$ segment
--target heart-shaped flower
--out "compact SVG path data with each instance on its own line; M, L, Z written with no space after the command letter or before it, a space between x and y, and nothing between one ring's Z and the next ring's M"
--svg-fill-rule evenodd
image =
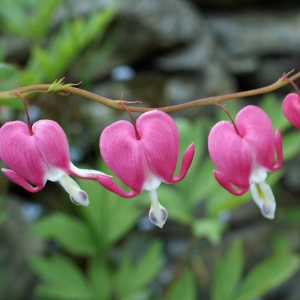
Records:
M54 181L59 181L60 183L70 195L71 201L76 204L81 205L89 205L88 196L68 174L80 178L93 180L97 180L97 175L108 176L100 171L79 169L70 162L69 148L67 138L63 130L56 122L49 120L40 120L34 124L31 132L28 128L28 125L20 121L8 122L3 125L0 130L0 156L2 160L10 169L2 168L3 173L12 181L30 192L39 192L45 185L47 180Z
M267 176L267 172L271 172L280 168L283 162L282 151L282 142L280 133L277 128L275 135L274 134L271 121L265 112L261 109L255 106L246 106L236 115L235 126L227 121L222 121L216 124L211 130L208 139L208 148L210 156L218 171L214 171L214 176L219 183L221 185L230 192L235 195L241 195L248 191L251 185L251 190L253 198L256 203L260 208L263 215L270 219L274 218L276 203L271 188L264 181ZM274 151L277 155L277 162L274 164ZM237 187L236 190L233 186Z
M185 176L191 164L194 154L194 144L190 145L185 152L183 158L180 172L178 176L174 178L174 173L177 165L179 148L179 137L176 125L172 118L167 114L158 110L152 110L141 115L137 120L135 125L123 120L116 122L104 129L100 137L99 145L102 157L107 165L120 180L131 189L128 193L121 188L110 178L103 176L98 176L99 183L109 190L123 197L128 198L133 197L139 194L144 190L149 191L151 200L151 208L149 214L150 221L161 228L167 219L167 211L159 204L156 190L162 182L169 184L175 183L181 181Z

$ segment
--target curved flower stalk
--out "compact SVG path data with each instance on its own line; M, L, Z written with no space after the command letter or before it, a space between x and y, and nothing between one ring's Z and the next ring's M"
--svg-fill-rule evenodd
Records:
M56 122L49 120L40 120L33 125L32 130L30 126L20 121L8 122L1 127L0 132L0 156L3 161L10 169L2 168L2 172L12 181L30 192L39 192L45 185L47 180L59 182L69 194L71 200L74 204L87 206L89 203L88 196L85 191L81 190L79 186L69 175L84 179L97 180L97 175L108 176L101 172L93 170L86 170L77 168L71 163L67 138L62 128Z
M254 200L261 210L263 216L270 219L274 218L276 206L275 200L270 186L265 183L267 172L271 172L280 168L283 162L281 134L277 128L274 136L271 121L265 112L256 106L248 106L239 111L236 117L235 126L227 121L222 121L216 124L211 130L208 139L208 148L210 156L218 171L213 172L214 176L221 186L222 186L234 195L242 195L250 189ZM274 164L274 149L277 156L277 162Z
M180 172L178 176L174 177L175 170L178 158L179 144L178 130L174 121L168 114L157 110L153 110L143 114L137 119L136 126L125 120L116 122L104 129L100 137L99 143L101 154L105 162L115 175L126 185L131 189L128 193L125 191L109 178L104 176L98 176L98 182L109 190L125 198L130 198L138 195L144 190L149 192L151 200L151 208L149 214L149 218L151 222L160 227L164 225L168 215L166 209L159 203L156 190L162 182L172 184L181 181L185 176L191 164L194 154L194 144L192 143L185 152L183 158Z

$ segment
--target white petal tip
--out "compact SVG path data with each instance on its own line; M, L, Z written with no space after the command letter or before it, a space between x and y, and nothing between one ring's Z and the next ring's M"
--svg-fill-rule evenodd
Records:
M152 223L157 226L161 228L162 228L166 221L168 217L168 215L167 211L163 206L159 205L159 209L155 214L155 212L152 207L152 205L149 214L149 218Z
M88 206L89 205L89 201L87 193L82 190L78 190L76 194L76 196L74 192L73 195L70 195L70 198L73 204L74 203L76 205Z
M70 196L71 201L76 205L79 205L88 206L89 202L88 196L86 192L82 190L76 182L66 174L59 180L60 183L69 194Z
M261 183L253 183L251 186L251 190L253 198L256 203L260 208L262 214L265 218L270 219L274 219L275 215L276 205L275 199L272 191L269 185L264 182L259 182Z
M268 205L263 204L261 207L261 212L264 217L268 219L274 219L275 215L275 206L274 209L269 209L271 208L266 206Z

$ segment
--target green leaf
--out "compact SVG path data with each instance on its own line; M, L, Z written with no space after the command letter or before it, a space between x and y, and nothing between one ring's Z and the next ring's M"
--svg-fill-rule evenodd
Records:
M57 10L65 1L66 0L53 0L49 1L45 1L47 2L39 1L35 1L35 16L27 19L27 23L29 27L29 30L31 34L30 37L35 40L43 38L51 28L52 26L51 22L54 14Z
M15 69L12 65L1 62L0 63L0 81L4 80L10 77L14 74L16 70Z
M192 216L188 206L186 197L179 191L178 191L177 187L166 185L161 185L158 190L158 194L159 200L163 206L167 208L169 218L177 221L183 224L190 224L192 220Z
M198 171L196 175L193 179L193 185L190 192L191 201L190 199L191 208L193 208L196 204L201 202L202 201L206 199L204 198L211 196L215 189L216 184L217 184L212 172L215 168L210 158L206 156L206 158L198 169Z
M23 110L24 108L24 106L21 101L15 100L0 100L0 105L9 107L20 110ZM1 90L1 86L0 84L0 88ZM11 87L7 88L10 89L10 88Z
M130 257L128 253L124 253L123 258L121 264L114 277L114 284L119 300L129 296L133 294L140 293L145 287L148 284L152 281L157 274L161 268L162 264L161 252L162 246L159 242L154 242L148 249L141 259L135 263L132 263ZM134 274L134 278L128 275L130 274Z
M129 199L125 199L105 189L96 182L85 180L78 180L79 184L83 190L85 190L89 196L90 202L89 207L78 207L79 211L89 225L92 231L94 236L102 246L106 248L114 243L128 232L136 223L142 212L137 206L138 198ZM98 168L104 172L106 171L102 166Z
M46 80L53 80L62 76L62 75L76 58L88 45L95 38L101 36L112 19L116 11L115 7L110 9L98 11L85 18L77 18L73 20L67 21L60 27L56 34L51 39L47 48L43 48L36 46L33 49L32 54L25 70L22 74L19 79L22 85L32 84L32 82L28 81L34 79L34 83ZM35 74L34 78L29 74Z
M230 211L242 205L246 202L247 202L251 199L251 195L250 192L248 192L241 196L236 196L231 194L226 190L220 186L216 181L215 183L215 188L213 193L209 199L208 200L206 206L206 211L208 216L211 217L215 217L220 213L226 211Z
M47 93L51 93L51 92L60 94L61 95L68 95L68 93L63 93L62 90L68 87L71 87L79 85L82 82L78 83L73 83L65 84L63 83L64 77L58 80L56 79L51 85L47 91Z
M44 218L32 224L30 228L35 233L44 238L49 239L53 239L57 241L61 246L72 253L80 255L94 255L97 251L96 245L92 238L88 228L86 224L79 220L65 214L61 213L56 213Z
M278 100L275 94L273 93L267 93L269 94L265 94L260 102L260 106L268 115L271 120L274 129L278 128L281 131L283 131L290 127L290 125L286 118L284 116L282 112L282 102Z
M95 299L108 299L111 294L113 286L112 285L112 277L111 272L107 266L106 265L104 260L101 260L97 258L94 258L89 261L89 269L88 271L89 277L91 284L91 289L93 290L93 294L96 296Z
M233 299L236 294L238 285L242 275L243 267L243 251L241 243L238 241L234 241L231 245L224 258L221 259L215 264L211 297L212 300L229 300Z
M193 190L195 183L195 177L198 173L201 166L200 162L201 162L204 151L206 151L206 131L205 124L203 120L196 122L191 122L186 119L181 118L177 118L175 121L178 128L180 139L180 144L179 159L177 164L177 168L175 174L178 174L181 166L181 160L185 151L190 144L193 143L195 148L196 152L191 165L185 178L180 182L176 184L176 187L182 191L182 194L185 194L187 198L185 202L191 207L191 205L188 201L192 200L188 197L192 188Z
M0 227L4 221L5 221L7 217L7 213L4 211L0 211Z
M246 278L243 283L239 294L236 300L246 300L261 296L273 288L283 283L297 271L299 267L299 256L289 253L284 253L282 254L275 254L270 258L264 261L254 268Z
M197 288L196 284L195 279L192 272L189 270L185 270L181 276L175 283L170 290L168 294L166 299L175 300L193 300L197 299Z
M50 297L51 299L76 300L88 299L93 296L89 287L85 280L83 275L77 267L71 261L64 257L59 255L50 258L32 257L29 261L32 268L39 276L43 278L44 283L37 286L35 290L35 295L42 297Z
M283 150L284 160L288 160L294 157L299 153L300 145L300 135L299 130L293 130L293 131L286 133L282 136Z
M199 220L195 220L192 225L193 234L197 237L200 238L207 238L211 243L216 245L217 244L221 241L222 233L224 232L225 228L225 224L223 224L219 222L215 219L201 219Z

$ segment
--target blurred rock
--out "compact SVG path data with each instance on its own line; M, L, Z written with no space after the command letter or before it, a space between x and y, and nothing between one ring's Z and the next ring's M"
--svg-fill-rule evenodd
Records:
M20 300L26 299L26 295L30 293L35 282L35 277L28 265L28 258L35 254L40 254L44 251L43 242L38 238L29 233L28 228L28 222L22 216L22 206L24 201L18 198L15 198L10 195L6 197L5 210L7 217L1 228L0 235L1 246L0 249L0 297L1 300L21 299Z
M211 34L207 34L202 37L204 38L179 49L168 53L159 57L159 58L155 60L155 67L163 71L171 72L186 71L197 71L202 70L207 67L213 58L215 54L215 46Z
M282 12L262 11L254 10L238 11L234 13L212 14L207 16L215 36L222 49L230 56L237 57L243 57L248 56L252 57L266 55L298 55L300 46L300 14L295 11Z
M199 11L190 2L182 0L164 0L166 1L154 0L150 1L146 0L133 0L127 2L117 15L111 29L114 32L118 32L122 40L117 50L106 60L99 67L97 74L97 78L103 78L115 67L119 65L128 65L139 62L143 60L148 62L157 55L162 54L167 50L192 43L205 35L205 20Z

